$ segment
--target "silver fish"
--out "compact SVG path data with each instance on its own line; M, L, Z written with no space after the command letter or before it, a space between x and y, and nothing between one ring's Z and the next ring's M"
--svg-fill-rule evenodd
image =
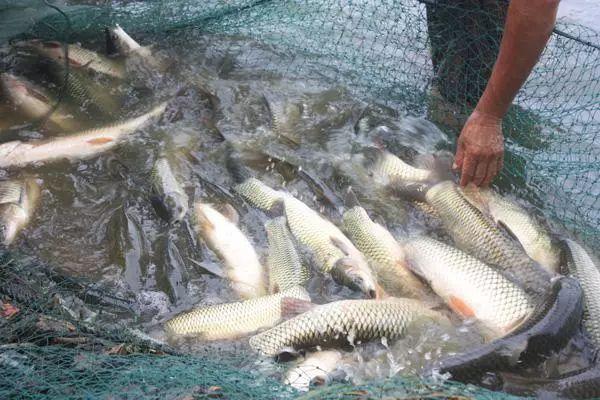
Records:
M162 103L143 115L119 123L51 139L25 142L19 141L6 142L0 145L0 168L16 167L36 163L44 163L64 159L86 159L113 148L127 136L148 123L151 119L160 115L164 112L167 103Z
M300 257L296 249L289 231L284 217L279 217L265 222L265 229L267 233L268 245L267 265L269 273L269 292L275 293L297 285L303 285L309 280L309 272L307 267L302 264Z
M62 130L71 131L78 129L80 125L69 111L62 104L55 108L57 101L44 89L23 78L18 77L8 73L2 73L0 76L0 84L2 91L16 110L26 118L34 120L40 120L46 118L49 123Z
M565 262L563 265L565 273L574 278L580 283L583 291L584 299L584 307L583 324L588 335L596 348L600 349L600 264L592 258L588 252L583 247L573 240L565 239L564 244Z
M421 298L427 293L427 289L413 273L407 268L406 257L402 248L387 229L371 220L364 208L357 206L345 212L343 216L343 225L350 238L357 247L361 251L369 258L379 283L388 294L394 296L403 295L415 298Z
M531 316L534 307L524 290L497 271L471 256L455 248L428 237L418 237L405 242L403 246L412 269L429 282L433 290L447 303L450 308L463 318L472 318L480 322L485 329L489 339L507 335Z
M269 211L277 202L282 204L290 230L296 239L311 250L315 256L317 263L323 272L330 273L336 281L351 288L359 290L371 297L378 295L379 289L374 276L364 256L336 226L324 218L301 201L286 193L273 190L258 180L251 178L235 188L237 192L253 205Z
M169 222L175 224L181 222L187 213L188 209L188 197L183 188L174 175L170 164L166 157L161 157L155 163L151 174L152 184L152 202L155 208L162 217Z
M226 275L232 283L232 287L242 298L247 299L262 296L267 293L264 276L265 272L256 252L249 240L235 224L208 204L197 202L194 206L194 214L198 231L207 244L219 257L224 262Z
M516 203L502 196L493 190L477 188L470 185L462 191L468 199L483 212L491 216L496 223L500 224L518 240L528 255L551 273L557 273L560 266L560 248L551 237L550 232L527 211Z
M249 342L252 347L264 355L275 356L286 351L308 349L318 346L331 348L346 343L355 344L385 338L390 341L402 336L407 328L416 321L424 320L447 324L447 318L430 308L418 300L397 298L387 298L382 300L341 300L317 306L268 330L251 337Z
M23 180L12 180L0 181L0 242L6 245L10 245L14 240L19 232L29 221L37 205L40 195L40 187L34 178L27 178Z
M169 335L178 335L195 336L205 340L216 340L233 339L250 334L260 329L272 327L282 319L281 308L282 298L293 298L310 302L310 297L304 288L295 286L278 293L237 302L204 306L181 314L165 323L165 329Z

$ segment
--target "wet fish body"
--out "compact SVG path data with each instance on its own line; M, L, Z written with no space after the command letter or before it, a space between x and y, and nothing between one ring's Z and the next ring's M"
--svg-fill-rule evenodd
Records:
M432 186L423 185L418 187L428 204L434 208L458 248L486 263L503 271L523 285L525 289L535 297L541 296L549 289L551 275L528 257L519 245L498 229L494 222L482 213L468 201L457 186L452 181L445 181Z
M343 225L350 238L360 251L364 253L372 262L371 264L379 282L387 294L394 296L402 295L420 299L427 293L427 289L413 273L406 267L406 259L403 249L387 229L371 220L364 208L357 206L345 212L343 216Z
M583 311L582 292L580 285L574 279L567 277L556 278L553 283L552 290L542 303L535 309L532 315L528 320L509 335L460 354L442 359L434 369L439 373L444 374L448 373L453 380L468 383L480 383L483 376L489 372L511 372L521 368L536 366L548 356L561 350L578 330Z
M287 227L286 221L284 217L279 217L265 222L265 229L267 233L268 245L267 265L269 273L269 289L270 293L275 293L297 285L303 286L309 279L309 272L307 267L302 264L300 257L295 247L292 236Z
M164 60L159 58L154 55L150 46L142 46L135 40L117 24L111 28L107 28L107 40L110 47L115 49L117 53L125 58L126 71L130 72L133 70L145 69L150 68L156 71L162 72L167 69L168 63Z
M125 67L121 60L107 58L95 52L74 44L68 44L68 59L69 67L75 70L83 70L121 79L125 77ZM46 58L57 64L64 64L65 56L65 47L62 43L55 41L44 41L35 39L29 41L16 43L15 46L32 52L38 55Z
M312 353L306 356L306 358L287 372L284 383L291 386L300 391L308 391L312 385L322 385L327 383L332 372L337 369L342 358L342 352L335 350L325 350Z
M495 222L500 224L516 237L528 255L551 273L555 273L559 271L560 257L560 249L552 238L548 230L539 223L530 212L524 209L516 203L505 198L491 189L478 189L470 187L463 190L467 198L477 207L483 212L491 216Z
M161 157L155 163L151 175L152 183L153 203L159 214L165 218L167 222L175 224L181 222L187 213L188 209L188 197L183 188L175 176L169 162L166 157Z
M141 128L153 118L159 116L164 112L166 104L164 103L142 115L122 122L61 137L45 140L23 142L19 141L6 142L0 145L0 168L18 167L35 163L44 163L64 159L87 159L115 147L126 136Z
M281 320L281 303L283 298L294 298L310 302L310 297L304 288L295 286L278 293L237 302L205 306L183 313L168 321L165 325L165 330L171 335L195 336L204 340L221 340L238 338L255 332L260 329L271 327Z
M47 91L31 82L8 73L1 73L0 80L2 91L16 110L25 117L32 120L41 120L45 118L52 124L61 129L72 131L77 129L78 124L70 113L61 105L55 108L57 101Z
M296 240L310 249L315 256L317 263L323 272L330 273L337 282L353 289L359 290L371 297L376 296L378 288L375 278L364 256L336 226L324 218L301 201L286 193L273 190L258 180L251 178L236 187L236 191L254 206L266 210L271 210L276 203L282 204L289 228Z
M426 237L418 237L404 242L404 248L411 267L429 283L434 291L448 304L450 308L463 318L477 320L484 326L489 336L496 338L504 336L509 333L531 316L534 307L526 293L516 284L508 279L498 271L469 255L457 249L433 239Z
M10 245L14 240L22 228L27 225L37 205L40 195L40 189L38 183L32 178L27 178L23 180L12 180L0 181L0 243L6 245Z
M316 347L329 348L349 343L354 344L385 338L391 340L401 337L409 325L418 320L432 320L438 322L445 321L445 317L429 308L419 301L413 299L387 298L383 300L343 300L317 306L264 332L258 334L250 338L250 345L262 354L268 356L275 356L290 349L294 351Z
M381 180L383 184L393 181L397 179L404 181L417 182L426 182L435 179L435 174L433 170L418 168L411 166L390 152L373 147L364 149L363 154L365 157L365 165L372 175Z
M248 299L262 296L266 294L264 271L257 254L249 240L235 224L208 204L197 202L194 207L194 213L197 227L200 234L210 248L225 263L225 271L234 291L243 299Z
M565 269L565 273L577 280L581 284L584 298L584 307L583 324L590 339L597 349L600 349L600 267L585 249L575 241L567 239L564 242L565 261L563 265Z

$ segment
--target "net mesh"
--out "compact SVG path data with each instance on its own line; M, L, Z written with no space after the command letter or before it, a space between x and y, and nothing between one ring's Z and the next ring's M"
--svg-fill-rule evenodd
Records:
M23 36L74 41L98 38L105 26L118 23L132 35L179 35L197 32L219 35L242 35L274 48L281 57L248 59L243 62L266 71L275 65L291 76L316 76L331 84L347 86L358 97L390 105L411 115L424 115L455 135L487 83L499 44L506 7L503 1L347 1L343 2L318 0L278 1L251 0L169 1L59 2L60 12L41 1L0 2L0 42ZM171 398L175 399L296 397L298 393L281 384L281 372L271 368L265 375L254 355L230 349L208 348L205 354L190 356L176 353L127 329L123 324L89 326L81 315L70 315L62 305L66 299L99 307L104 300L98 289L54 275L50 268L19 255L2 253L1 298L20 310L13 317L5 302L0 323L1 398ZM499 188L529 199L543 215L598 248L600 216L600 33L582 26L559 22L541 59L517 97L503 125L507 141L506 165L497 183ZM364 386L336 385L308 393L307 398L440 398L456 396L499 398L503 395L457 384L434 385L398 377ZM123 321L131 321L135 313L125 309Z

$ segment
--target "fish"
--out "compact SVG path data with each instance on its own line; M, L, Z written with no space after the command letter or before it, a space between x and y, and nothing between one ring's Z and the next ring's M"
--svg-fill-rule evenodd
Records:
M559 277L554 279L551 290L540 304L536 308L530 318L512 332L506 336L458 354L441 359L425 374L448 374L452 380L474 384L481 383L482 378L487 374L493 372L511 372L536 366L551 355L560 351L579 329L583 312L582 289L577 281L568 277Z
M46 163L63 159L86 159L111 149L121 142L125 137L146 125L151 119L159 116L165 111L166 103L162 103L148 112L137 117L113 124L76 133L61 137L42 140L34 140L25 142L17 140L0 144L0 168L20 167L35 163Z
M400 245L386 228L379 224L372 221L364 208L357 206L343 213L343 227L351 240L361 252L365 254L370 261L378 281L387 294L394 296L406 296L414 298L421 298L427 293L427 289L419 279L407 268L405 253Z
M566 238L562 242L565 261L561 264L563 273L577 280L582 286L584 301L584 306L583 325L588 336L595 347L600 350L600 265L597 260L592 259L592 257L581 245L574 241Z
M295 352L316 347L325 348L334 348L346 344L355 345L361 343L384 338L388 341L401 337L410 325L418 321L431 321L435 323L447 323L446 317L419 301L414 299L388 297L380 300L342 300L316 306L270 329L252 336L249 340L250 346L261 354L267 356L276 356L286 352ZM288 307L289 303L284 303L284 308Z
M22 180L8 180L0 181L0 242L7 246L13 242L22 228L28 224L39 201L40 195L40 186L34 178L26 178Z
M302 262L294 244L292 236L287 227L285 217L277 217L266 222L264 226L267 234L268 244L267 266L269 273L269 293L275 293L286 290L287 288L299 285L304 285L310 277L308 269Z
M311 353L306 356L304 360L299 363L288 371L285 377L284 384L291 386L297 390L302 391L308 391L311 386L321 386L327 383L333 371L337 369L342 358L342 353L337 350L324 350Z
M399 179L403 181L420 182L426 182L436 180L436 174L433 169L417 168L408 164L393 154L385 150L380 149L376 147L366 147L362 153L364 157L363 163L371 175L383 184Z
M243 299L248 299L263 296L267 293L264 269L254 248L242 231L229 219L210 205L205 203L197 202L194 205L194 215L197 228L200 235L209 247L224 263L226 275L231 282L232 289Z
M298 136L297 130L302 117L302 109L300 104L290 102L286 100L274 99L270 99L265 96L265 99L271 120L271 127L272 131L275 135L284 139L293 145L296 146L300 144L301 140Z
M452 310L464 319L473 319L477 321L483 326L488 338L496 338L505 336L522 324L533 314L534 306L528 296L522 288L507 278L503 274L471 256L453 247L428 237L422 236L407 240L402 244L411 268L428 282L436 294L440 296Z
M152 46L142 46L135 40L120 26L117 23L114 27L106 28L106 34L107 48L125 58L125 63L127 71L131 71L133 63L137 67L144 65L153 69L159 72L164 72L168 66L166 60L156 57L152 50Z
M512 374L502 374L503 391L523 396L535 396L535 398L544 399L564 398L571 399L585 399L600 398L600 366L595 364L591 366L564 374L554 378L537 378L523 377Z
M477 188L473 184L462 190L465 197L481 211L492 217L495 222L499 224L518 240L528 255L551 273L557 273L560 266L560 249L548 230L529 212L515 202L502 196L492 189Z
M281 304L283 298L292 298L306 301L310 301L310 297L306 290L299 286L292 286L278 293L230 303L218 304L199 307L176 316L165 323L165 331L170 335L194 336L204 340L222 340L239 338L250 334L262 329L272 327L281 320Z
M255 178L250 178L235 187L236 192L254 206L266 210L272 210L276 204L280 204L283 208L290 230L298 242L310 249L314 255L317 263L322 271L331 275L335 281L352 289L361 291L369 297L377 297L381 292L374 275L363 255L342 232L339 228L302 202L289 194L274 190Z
M69 67L75 70L79 70L96 73L120 79L125 78L125 66L122 60L114 59L109 58L95 52L74 44L67 44L67 52L65 52L65 45L57 41L45 41L37 39L27 40L29 41L18 42L13 45L18 49L22 49L43 57L57 64L65 64L65 53L67 53Z
M21 77L8 73L0 73L0 85L7 98L16 111L23 115L26 118L33 120L45 120L58 129L66 131L73 131L79 129L80 125L73 115L49 93L44 89Z
M188 211L188 196L174 174L168 159L164 157L160 157L156 161L152 170L151 176L152 184L152 203L159 215L169 223L176 224L182 221Z
M419 183L397 183L394 190L404 196L420 201L425 201L433 208L457 247L485 263L502 271L524 287L533 300L541 299L549 289L552 275L527 256L521 246L497 227L495 223L467 200L458 186L451 181L443 181L437 184Z

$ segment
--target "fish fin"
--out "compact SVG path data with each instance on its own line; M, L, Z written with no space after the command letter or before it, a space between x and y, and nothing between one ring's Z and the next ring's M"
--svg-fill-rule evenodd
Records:
M217 209L219 212L231 222L236 225L239 225L240 217L239 213L237 211L231 204L227 203L220 205Z
M393 179L388 183L388 187L391 191L391 192L400 197L410 200L418 201L423 202L427 202L425 197L427 192L432 185L433 184L422 182L409 182L399 179Z
M382 286L377 283L376 285L375 292L375 296L374 298L379 300L389 298L394 296L389 295Z
M346 256L350 256L350 249L347 244L340 239L336 237L332 236L330 236L330 242L341 251Z
M291 318L298 315L306 312L317 306L316 304L309 301L304 300L291 297L283 297L281 300L281 313L282 317L286 319Z
M471 318L475 317L475 313L473 309L466 304L463 300L455 296L451 295L448 300L448 304L451 309L458 314L465 318Z
M517 237L514 233L503 221L499 220L496 223L501 230L503 230L509 237L515 241L520 244L520 243Z
M342 210L342 201L333 190L317 177L303 169L299 168L297 173L299 178L303 180L311 189L316 195L327 202L332 206L338 210Z
M9 180L4 181L0 181L0 204L15 203L19 203L23 195L24 186L21 182Z
M526 314L514 321L503 329L505 334L509 334L520 327L520 326L528 320L531 315L532 314Z
M204 271L209 273L210 274L220 278L226 278L226 275L222 268L216 265L217 264L206 263L202 263L193 259L188 257L188 260L197 266Z
M360 207L361 205L355 193L352 188L352 187L349 186L345 192L346 192L344 196L344 202L343 200L344 206L348 209L350 209L357 206Z
M270 218L277 218L281 217L285 218L285 203L283 199L278 199L273 202L270 209L266 212ZM287 222L287 217L286 220Z

